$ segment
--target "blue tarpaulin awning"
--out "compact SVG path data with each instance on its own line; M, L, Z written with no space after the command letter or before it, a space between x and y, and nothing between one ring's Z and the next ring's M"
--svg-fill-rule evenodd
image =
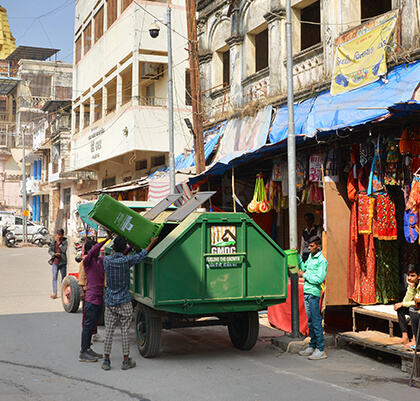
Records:
M413 110L418 109L420 105L416 100L412 100L415 92L420 83L420 60L415 63L400 65L389 71L385 79L374 82L366 86L348 92L333 96L329 92L324 92L313 98L305 100L295 105L295 134L312 137L321 132L328 132L362 125L383 118L391 117L391 112ZM270 133L270 143L277 143L287 138L287 106L279 109Z

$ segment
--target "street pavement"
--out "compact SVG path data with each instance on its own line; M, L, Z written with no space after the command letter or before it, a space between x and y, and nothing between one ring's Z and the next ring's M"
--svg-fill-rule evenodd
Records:
M310 361L295 354L283 353L272 348L270 339L282 333L262 325L258 344L250 351L239 351L231 345L226 327L212 327L164 331L161 351L155 359L144 359L138 354L132 330L131 354L138 367L127 371L121 371L121 339L117 328L111 356L112 370L107 372L101 370L100 363L78 363L81 328L81 312L70 314L63 311L60 299L51 301L51 268L48 264L47 248L21 247L11 249L0 246L0 401L58 401L105 400L199 401L216 400L220 401L311 400L394 400L420 396L419 388L408 387L408 375L395 366L346 349L327 349L328 359L321 361ZM95 343L92 349L102 353L103 344ZM100 326L99 332L102 336L105 330Z

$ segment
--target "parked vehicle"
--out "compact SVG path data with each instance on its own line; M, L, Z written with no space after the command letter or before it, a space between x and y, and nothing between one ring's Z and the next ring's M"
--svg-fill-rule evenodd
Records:
M13 229L17 241L23 241L23 217L19 216L14 216L14 231ZM33 236L42 229L46 229L48 231L43 225L32 223L34 222L28 221L27 222L27 240L33 242Z
M35 244L40 247L41 247L47 244L50 244L51 241L48 229L44 227L42 227L30 238L31 242Z
M16 239L14 233L12 232L7 224L4 224L2 228L2 233L3 243L8 247L14 247L16 243Z

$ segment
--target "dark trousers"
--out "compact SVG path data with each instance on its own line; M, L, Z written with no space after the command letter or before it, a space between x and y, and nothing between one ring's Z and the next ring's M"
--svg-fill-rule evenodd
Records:
M93 334L94 329L101 316L103 308L103 305L98 305L92 304L88 302L85 302L84 307L84 314L85 318L82 331L81 340L81 352L84 353L90 348L91 344L91 338Z
M409 308L409 313L412 327L413 335L416 336L416 343L419 344L419 338L418 340L417 335L420 319L420 315L416 309L412 307Z
M409 308L403 306L398 309L397 310L398 320L401 332L404 333L408 333L408 325L406 315L409 315Z

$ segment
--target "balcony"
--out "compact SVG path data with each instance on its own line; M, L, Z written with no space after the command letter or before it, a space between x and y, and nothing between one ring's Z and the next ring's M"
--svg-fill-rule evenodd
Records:
M243 92L245 100L245 104L255 101L263 100L268 97L269 91L269 83L270 67L266 67L242 80L242 84Z
M26 191L27 195L31 195L36 194L40 192L40 180L37 180L32 177L26 179ZM22 195L22 183L21 181L21 187L20 192Z

